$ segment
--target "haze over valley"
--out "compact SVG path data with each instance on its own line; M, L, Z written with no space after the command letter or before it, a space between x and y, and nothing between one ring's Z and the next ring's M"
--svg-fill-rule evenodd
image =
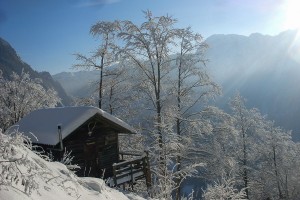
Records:
M292 130L294 139L298 141L300 138L300 124L298 120L300 117L300 107L299 103L300 95L300 70L299 57L297 50L300 44L300 41L297 35L297 31L292 30L281 33L275 36L263 35L259 33L254 33L249 36L245 36L233 34L226 35L224 34L212 35L205 40L209 47L205 55L208 60L207 67L214 80L222 87L222 95L216 99L215 104L228 111L228 101L238 92L247 99L247 106L259 108L263 114L274 120L279 125L287 129ZM88 97L97 91L97 82L100 71L74 71L72 72L64 72L53 75L53 78L61 84L69 96L78 97Z

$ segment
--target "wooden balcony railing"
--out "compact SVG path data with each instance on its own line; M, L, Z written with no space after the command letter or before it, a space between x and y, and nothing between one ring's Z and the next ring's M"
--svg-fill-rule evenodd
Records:
M109 182L110 186L118 186L127 183L131 184L132 189L135 182L137 180L145 178L146 184L148 189L151 185L151 175L149 161L148 154L149 153L145 152L141 155L141 154L134 153L122 152L120 153L122 161L124 159L124 155L133 156L136 158L132 158L128 160L113 164L113 176L111 181Z

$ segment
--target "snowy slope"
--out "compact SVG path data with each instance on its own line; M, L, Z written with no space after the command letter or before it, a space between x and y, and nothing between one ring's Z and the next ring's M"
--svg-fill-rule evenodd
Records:
M31 144L23 144L24 136L19 134L9 135L3 135L0 128L0 200L61 200L97 200L101 199L110 200L108 199L116 200L129 199L140 200L144 199L134 194L124 194L117 190L107 187L102 179L86 177L78 177L67 169L66 165L56 162L49 162L41 158L41 157L29 150ZM25 142L27 141L25 137Z

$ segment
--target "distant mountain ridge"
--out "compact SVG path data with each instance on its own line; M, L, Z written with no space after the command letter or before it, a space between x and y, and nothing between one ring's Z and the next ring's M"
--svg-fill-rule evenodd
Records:
M44 88L52 88L56 90L58 94L58 95L62 100L62 104L65 105L70 105L72 101L71 99L66 93L62 87L59 82L55 81L52 77L49 72L38 72L32 69L27 63L23 62L11 45L6 41L0 37L0 69L3 73L3 77L7 78L5 79L11 79L10 75L14 72L18 74L20 74L23 70L28 73L29 73L31 78L38 78L42 79Z

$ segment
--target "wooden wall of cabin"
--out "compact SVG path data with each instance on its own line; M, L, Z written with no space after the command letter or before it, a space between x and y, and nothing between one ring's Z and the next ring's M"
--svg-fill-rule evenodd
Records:
M75 157L74 158L72 164L77 164L82 168L75 173L79 176L102 177L106 178L112 176L112 164L119 162L118 138L118 134L113 130L111 128L107 127L100 123L97 123L93 130L91 135L88 134L89 130L88 125L93 121L88 121L63 140L64 147L68 151L72 151L71 155Z

